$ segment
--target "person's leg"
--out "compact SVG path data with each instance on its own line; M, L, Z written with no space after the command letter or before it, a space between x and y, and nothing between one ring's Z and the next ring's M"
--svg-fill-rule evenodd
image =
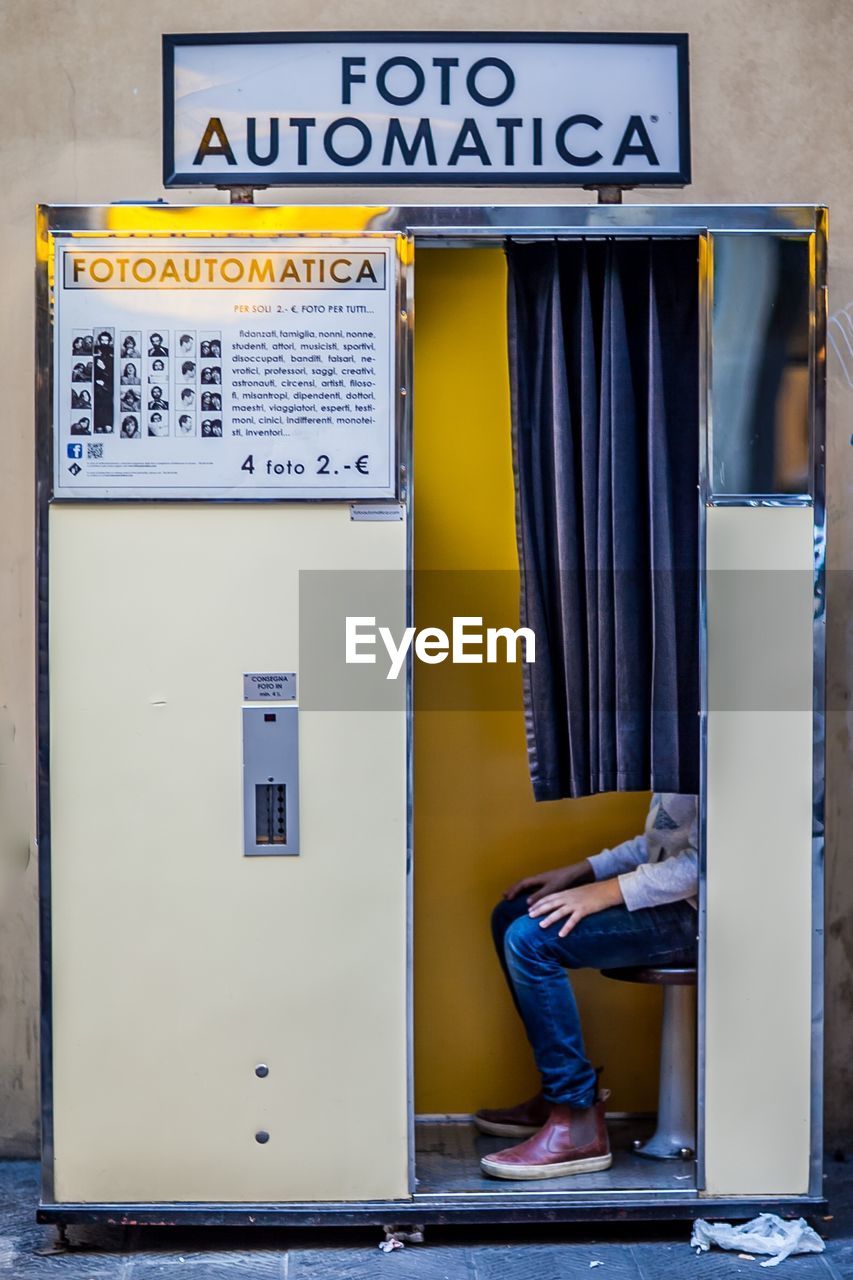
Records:
M477 1111L473 1117L475 1126L483 1133L493 1136L510 1137L525 1137L537 1132L547 1120L551 1108L540 1092L532 1097L512 1106L497 1108L484 1108ZM505 935L510 926L519 918L527 915L528 907L526 894L511 900L502 899L493 910L491 920L492 934L498 958L505 976L510 994L520 1017L521 1012L507 967L505 951Z
M544 1127L521 1144L482 1159L481 1166L489 1175L513 1180L554 1177L606 1169L612 1163L604 1113L604 1098L597 1096L596 1075L585 1054L577 1005L565 969L585 967L604 968L644 964L682 964L695 963L697 916L687 902L630 913L623 905L583 919L565 939L558 936L562 921L546 929L526 915L518 918L505 933L507 968L543 1082L543 1092L552 1107Z
M521 1012L507 965L505 949L505 937L510 926L521 917L527 917L529 908L526 895L521 894L513 900L502 899L494 908L491 918L491 927L493 940L498 959L504 974L510 994L520 1016Z
M694 963L696 951L697 915L687 902L632 912L622 905L584 918L565 939L558 936L562 921L546 929L526 914L515 919L504 935L506 966L514 993L541 1076L545 1098L553 1104L590 1107L596 1096L596 1074L585 1054L579 1012L565 969L618 967L645 964Z

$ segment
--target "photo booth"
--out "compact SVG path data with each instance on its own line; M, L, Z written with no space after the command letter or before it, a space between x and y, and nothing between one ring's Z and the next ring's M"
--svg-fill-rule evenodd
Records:
M736 1215L822 1204L824 408L827 218L821 207L539 204L534 206L42 206L37 238L39 858L41 862L43 1222L355 1224ZM577 976L589 1050L610 1088L612 1169L533 1185L483 1178L470 1113L516 1100L536 1086L529 1055L490 949L488 911L511 880L617 843L641 830L649 783L603 781L584 798L535 801L528 768L521 680L515 667L492 702L440 684L410 661L399 682L359 667L368 685L350 700L342 654L344 613L432 626L437 610L476 615L467 586L517 606L519 456L514 457L508 353L531 335L531 311L507 309L508 272L540 250L623 264L637 252L694 301L695 329L663 334L663 344L689 341L696 397L682 421L697 463L675 496L697 565L700 877L698 974L668 988L661 1066L661 994L652 983ZM680 1130L676 1159L643 1159L655 1114ZM643 310L626 302L627 343Z

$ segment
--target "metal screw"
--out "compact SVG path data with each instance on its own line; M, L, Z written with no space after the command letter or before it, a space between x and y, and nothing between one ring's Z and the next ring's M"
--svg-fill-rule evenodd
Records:
M267 1065L262 1063L256 1066L255 1071L256 1076L260 1078L266 1078L269 1074L269 1069Z
M255 1138L256 1142L263 1145L269 1141L270 1136L267 1131L262 1130L255 1133Z

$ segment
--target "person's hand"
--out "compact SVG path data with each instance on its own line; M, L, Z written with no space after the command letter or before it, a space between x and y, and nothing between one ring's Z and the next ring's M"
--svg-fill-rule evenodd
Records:
M594 879L592 869L587 859L569 866L539 873L520 879L505 892L504 898L511 901L522 894L528 894L527 900L529 905L534 905L547 896L572 887L591 883Z
M608 908L621 904L623 899L618 877L569 889L542 897L529 911L529 917L539 920L541 929L547 928L565 918L566 923L559 930L559 937L566 937L584 917L596 914Z

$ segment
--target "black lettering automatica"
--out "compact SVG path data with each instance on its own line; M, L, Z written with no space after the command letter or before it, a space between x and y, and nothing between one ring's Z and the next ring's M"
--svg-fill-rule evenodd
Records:
M427 117L416 119L395 117L378 121L346 114L320 124L315 117L247 117L239 133L230 126L230 134L218 116L208 119L192 164L200 168L211 157L239 169L238 150L247 156L251 165L266 168L277 164L286 169L310 168L325 158L338 168L456 168L462 162L473 162L477 168L544 166L547 153L568 169L583 169L603 162L618 170L629 160L644 159L651 170L660 166L648 123L640 114L630 114L617 130L619 140L612 154L603 154L595 142L604 122L593 114L578 112L561 119L550 137L542 117L500 116L466 117L452 129ZM258 147L261 134L266 138L264 151ZM465 164L464 171L471 172L471 164Z

